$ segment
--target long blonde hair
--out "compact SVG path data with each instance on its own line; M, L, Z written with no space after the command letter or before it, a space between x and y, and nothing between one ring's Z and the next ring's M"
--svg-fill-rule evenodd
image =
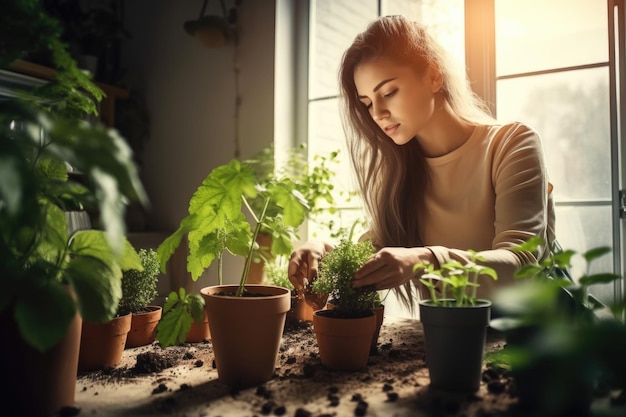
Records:
M391 246L414 247L423 245L420 219L424 210L424 196L429 180L425 158L420 145L415 138L401 146L396 145L380 128L360 101L354 81L354 71L359 64L373 59L384 58L400 65L410 66L420 73L430 66L438 68L444 81L440 91L452 110L461 118L472 123L489 123L493 121L486 106L472 91L463 72L455 72L453 64L446 52L426 31L424 27L401 16L384 16L370 23L366 30L358 35L343 55L339 76L343 122L350 158L370 222L368 235L377 247Z

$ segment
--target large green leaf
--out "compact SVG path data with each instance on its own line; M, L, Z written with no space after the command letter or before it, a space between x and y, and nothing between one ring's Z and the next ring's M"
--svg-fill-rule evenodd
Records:
M165 347L184 343L188 332L191 327L193 320L192 316L188 312L183 309L174 309L163 315L157 327L157 338L161 346Z
M41 277L35 277L24 287L28 288L17 298L14 311L17 324L21 335L25 341L39 351L44 352L56 344L63 336L76 313L76 306L67 288L55 282L42 282Z
M41 205L42 209L45 214L45 223L41 226L38 245L36 246L35 256L39 257L50 263L55 264L60 262L59 256L63 256L66 246L68 238L67 222L63 211L55 205L42 200Z
M167 269L166 270L167 263L176 250L179 246L183 238L197 218L193 215L190 215L182 220L177 230L166 238L157 248L157 256L159 260L161 272L165 273Z
M128 270L133 269L142 271L143 267L141 260L134 248L124 236L122 239L122 248L121 252L118 256L112 251L108 241L102 231L94 230L82 230L77 232L72 236L70 246L72 254L76 256L86 256L98 259L107 265L111 268L116 264L122 270Z
M304 221L307 209L308 208L307 203L301 193L294 189L292 184L281 182L268 185L268 191L270 194L272 200L277 205L283 209L282 217L285 224L289 226L296 227L300 226Z
M189 209L190 213L201 211L203 207L209 205L219 208L219 212L229 218L236 215L241 209L242 200L241 194L252 197L256 196L256 180L254 172L250 166L246 164L241 164L238 160L233 160L229 163L218 167L211 171L191 199Z
M187 265L187 269L191 274L192 279L195 281L201 276L205 269L209 267L223 249L223 245L217 237L217 233L214 232L205 236L199 242L195 238L193 245L191 239L190 240L189 253ZM191 235L194 232L190 232Z
M72 259L67 268L66 273L71 282L76 294L79 310L84 320L94 322L104 323L115 317L122 295L122 288L121 284L122 272L116 265L112 267L95 258L87 256L79 256Z

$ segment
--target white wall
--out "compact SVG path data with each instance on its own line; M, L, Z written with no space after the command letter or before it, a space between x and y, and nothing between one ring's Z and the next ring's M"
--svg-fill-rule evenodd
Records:
M198 18L203 0L169 1L133 0L126 2L125 18L126 26L132 33L132 37L124 46L122 62L127 71L129 87L137 89L145 95L151 120L150 127L151 134L143 155L142 178L152 203L148 224L152 231L173 232L187 212L188 202L194 191L211 169L235 157L235 77L234 66L235 48L232 43L217 49L206 49L184 31L183 22ZM239 11L239 42L240 92L241 100L239 130L242 158L249 157L272 142L274 134L274 50L275 1L271 0L244 0ZM238 282L241 269L240 259L227 259L225 266L225 281ZM215 283L216 278L213 266L192 286L196 288ZM218 2L209 2L206 14L221 14ZM234 4L234 0L225 2L229 8Z

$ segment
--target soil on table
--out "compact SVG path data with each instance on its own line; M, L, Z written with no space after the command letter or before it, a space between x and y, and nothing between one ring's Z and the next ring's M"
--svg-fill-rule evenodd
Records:
M457 396L434 392L429 388L421 325L382 325L376 350L371 352L367 369L354 372L328 371L320 362L317 346L311 323L286 324L274 378L266 383L257 387L246 389L221 384L218 380L200 384L174 382L187 369L207 367L215 369L211 341L164 348L156 344L125 351L124 362L116 368L79 374L79 386L97 395L98 388L113 384L125 388L149 377L151 384L145 384L147 401L132 410L132 415L211 416L244 416L281 415L298 417L369 416L376 402L376 415L469 417L526 416L517 406L514 381L498 369L484 368L480 390L474 394ZM503 337L495 333L488 333L488 351L500 350L504 345ZM215 412L220 402L229 401L228 407ZM91 411L95 415L107 415L99 411Z

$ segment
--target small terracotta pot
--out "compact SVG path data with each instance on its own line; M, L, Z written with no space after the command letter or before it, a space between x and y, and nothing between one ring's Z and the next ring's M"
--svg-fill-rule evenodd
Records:
M372 338L371 348L370 349L372 353L376 351L380 330L382 326L384 318L384 305L380 305L382 306L374 307L371 309L374 314L376 318L376 326L374 334ZM334 308L334 306L330 301L326 305L326 309L330 310Z
M121 361L126 342L127 336L131 327L132 316L130 313L123 316L117 317L106 323L95 323L83 321L79 356L78 369L85 371L116 367Z
M251 296L240 296L220 295L234 293L237 289L238 285L224 285L201 288L200 292L206 301L205 308L208 314L216 365L219 379L226 384L247 387L264 383L273 377L287 312L290 307L290 291L283 287L264 285L246 285L245 289Z
M199 323L194 320L193 321L189 331L188 332L185 341L187 343L198 343L202 342L206 340L211 340L211 334L208 322L208 318L207 313L205 308L203 316L203 320Z
M292 293L291 298L291 308L287 314L287 322L297 323L300 322L312 322L313 318L313 308L301 298L294 293Z
M332 370L354 371L367 367L373 336L376 328L376 317L373 312L369 316L360 318L341 318L327 317L326 314L331 310L318 310L313 313L313 326L319 350L320 359L323 365Z
M147 306L144 312L136 313L132 313L131 326L130 330L128 334L125 347L128 348L132 348L151 344L156 339L156 329L162 314L162 307L158 306Z

